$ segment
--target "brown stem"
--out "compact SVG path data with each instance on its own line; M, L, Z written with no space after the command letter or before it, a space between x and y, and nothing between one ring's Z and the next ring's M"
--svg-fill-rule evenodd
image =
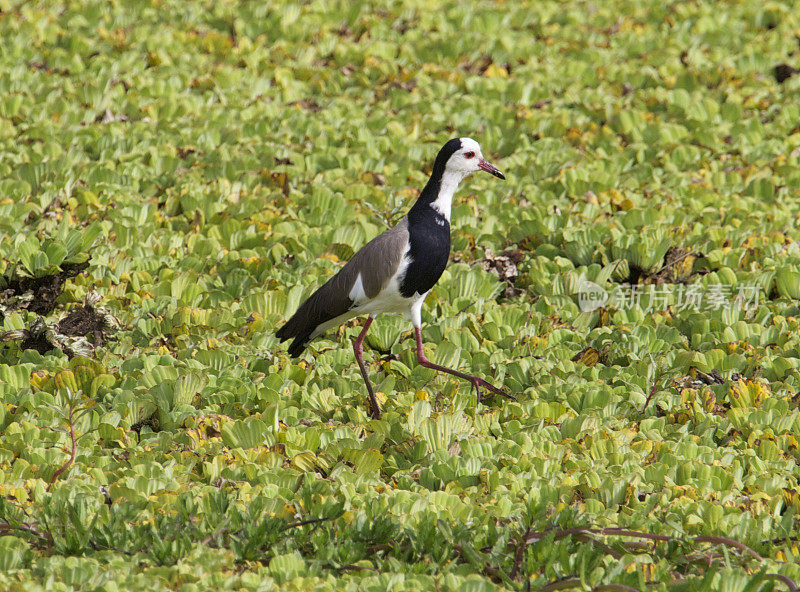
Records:
M379 572L378 568L365 566L360 566L352 564L346 564L348 565L343 565L338 568L340 570L364 571L366 570L370 571Z
M509 577L512 581L516 580L521 568L524 557L524 553L526 546L526 540L530 533L530 525L526 529L519 542L516 549L514 563L511 571Z
M687 555L686 554L683 558L684 561L689 564L699 564L703 565L707 568L711 566L715 560L721 557L719 553L698 553Z
M501 583L502 579L498 569L485 562L484 561L483 572L488 576L496 583ZM453 544L453 548L457 551L463 560L469 562L469 561L463 548L460 544Z
M539 592L554 592L559 590L563 590L581 587L581 581L577 578L571 578L550 583L539 589ZM591 592L641 592L636 588L622 584L612 583L610 584L604 584L592 587Z
M645 551L651 549L651 544L647 542L641 541L625 541L621 543L627 550L631 552L638 551Z
M287 530L311 524L314 524L330 520L334 518L320 517L316 518L307 519L285 525L285 530Z
M608 554L617 559L621 558L623 554L606 544L589 535L594 534L604 534L601 529L571 528L573 529L556 530L554 538L558 540L574 535L584 542L588 542L602 549ZM525 538L525 542L530 544L539 540L549 533L547 531L539 533L532 533Z
M614 549L605 543L604 543L587 534L579 533L576 536L581 540L585 542L589 542L603 550L606 554L610 555L616 559L621 559L624 554Z
M201 542L201 545L206 546L210 544L213 539L221 534L228 525L229 520L226 517L222 522L218 528Z
M621 528L611 527L607 528L575 528L551 531L547 531L530 533L525 539L528 544L536 542L553 531L556 539L560 539L573 535L584 537L588 535L621 536L640 538L663 542L676 541L682 540L669 536L630 530ZM698 536L690 538L694 542L701 543L705 542L733 547L763 562L763 558L755 551L743 543L726 537L712 536Z
M16 530L19 530L27 532L35 536L43 539L48 541L48 536L42 533L35 527L31 525L25 524L21 524L17 527L15 527L10 524L6 523L7 524L0 524L0 532L12 532Z
M65 463L54 473L47 488L48 490L55 483L59 476L71 466L75 459L77 450L77 440L75 432L74 422L73 420L74 408L70 406L69 417L69 432L71 443L71 448L69 452L69 456Z
M591 532L599 534L603 534L624 536L647 539L655 541L660 541L667 542L673 540L673 537L638 531L615 527L606 527L608 528L592 529L587 529Z
M712 536L698 536L693 539L698 542L707 542L715 544L721 544L734 547L745 553L749 554L758 560L763 561L763 558L758 553L748 546L738 541L724 537Z
M556 581L546 585L539 589L539 592L555 592L561 590L563 590L580 587L581 583L580 579L574 578L570 578L568 579Z
M786 585L790 592L798 592L798 586L793 580L786 576L781 574L764 574L764 578L775 579L780 581Z
M654 378L652 386L641 411L642 415L645 412L650 402L656 391L659 382L658 378Z

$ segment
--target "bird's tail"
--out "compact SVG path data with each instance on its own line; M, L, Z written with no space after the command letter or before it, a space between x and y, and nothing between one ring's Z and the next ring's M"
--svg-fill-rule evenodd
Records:
M299 314L299 310L275 333L281 342L294 338L288 349L288 353L293 357L298 357L304 350L316 325L309 326L306 318Z
M281 342L294 338L287 352L294 358L301 354L319 326L340 316L348 311L352 303L347 296L347 292L340 285L343 278L341 273L336 275L304 301L292 317L275 333Z

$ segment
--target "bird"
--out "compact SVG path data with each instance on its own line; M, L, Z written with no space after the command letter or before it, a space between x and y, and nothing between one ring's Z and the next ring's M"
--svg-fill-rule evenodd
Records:
M513 400L514 397L479 377L433 363L425 356L421 333L421 310L426 297L443 273L448 263L451 245L450 224L453 196L464 178L479 170L505 181L504 174L483 157L479 142L467 136L448 140L436 156L429 179L413 205L398 223L367 243L334 275L301 304L293 315L275 334L281 343L292 338L287 353L297 358L311 341L354 317L367 315L362 330L353 343L353 350L369 396L371 416L376 419L381 418L381 410L370 381L363 357L363 343L368 330L376 316L382 313L401 314L411 321L415 332L417 361L422 366L450 374L470 382L480 401L482 388Z

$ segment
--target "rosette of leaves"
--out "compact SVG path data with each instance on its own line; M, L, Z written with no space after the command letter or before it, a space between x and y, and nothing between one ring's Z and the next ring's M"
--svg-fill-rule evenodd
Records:
M663 232L657 232L653 235L623 232L612 228L611 233L612 237L610 250L612 258L623 260L628 264L630 271L629 281L634 283L643 275L649 275L658 270L663 262L664 256L671 245L671 241L663 236Z
M0 242L0 271L9 279L19 277L40 277L60 271L60 265L67 263L81 263L89 258L87 252L102 233L102 227L96 223L83 228L71 228L65 216L53 236L41 239L34 233L19 234L12 243ZM3 260L14 262L7 267Z
M482 269L478 266L469 267L464 264L456 264L449 267L444 273L442 279L436 287L434 292L442 303L450 306L456 310L460 310L486 300L494 298L503 290L505 283L499 281L497 276Z
M572 229L563 231L563 238L564 242L562 248L565 256L578 266L587 266L594 262L597 255L598 248L607 237L607 232L602 232L597 228L594 227L590 228Z
M192 403L195 396L204 388L207 383L206 377L198 373L191 372L180 376L175 380L164 380L150 389L149 397L156 407L156 415L160 427L168 429L176 427L187 417L193 414L196 410Z
M800 299L800 268L796 265L781 267L775 274L775 286L778 293L781 296L793 299Z
M12 536L0 536L0 571L7 573L23 567L30 562L33 555L27 542L20 538Z
M409 329L408 323L405 319L396 316L384 315L380 323L375 324L367 335L366 341L370 347L382 353L390 353L393 346L398 343L404 331Z

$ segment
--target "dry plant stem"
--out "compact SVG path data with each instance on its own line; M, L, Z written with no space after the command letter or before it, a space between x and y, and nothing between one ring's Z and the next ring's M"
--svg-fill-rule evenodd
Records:
M510 580L516 580L521 569L524 558L524 554L527 539L531 531L530 526L528 526L520 539L515 552L515 557L513 566L509 576Z
M314 524L327 521L333 519L326 517L307 519L285 525L285 530L288 530L292 528L295 528L311 524Z
M655 541L668 541L673 540L673 537L649 533L614 527L608 527L610 528L596 529L588 529L588 531L593 533L615 535L647 539ZM578 531L583 529L574 529Z
M669 268L673 267L684 260L689 256L695 253L688 251L681 256L670 262L664 265L657 271L655 275L657 275Z
M557 539L572 535L590 535L621 536L647 539L660 542L677 541L681 539L673 537L618 528L571 528L573 529L556 530L554 534ZM695 542L705 542L733 547L748 555L759 560L764 560L756 551L743 543L726 537L708 536L697 536L690 539ZM526 539L529 544L537 541L553 531L531 533Z
M379 570L373 567L353 565L352 563L347 565L343 565L337 569L344 571L368 571L379 572Z
M486 575L496 583L501 583L502 581L499 570L488 563L484 563L483 570L484 574ZM462 546L458 544L453 545L454 548L464 560L468 562L466 554Z
M714 544L721 544L734 547L745 553L750 555L759 560L764 560L755 550L742 543L725 537L709 536L699 536L694 538L695 541L700 542L708 542Z
M538 592L553 592L581 587L581 581L577 578L569 578L548 584L540 588ZM622 584L605 584L596 586L591 588L591 592L641 592L636 588ZM770 579L775 579L780 581L787 586L789 592L798 592L798 587L789 577L778 574L764 574L763 578ZM677 578L674 582L683 581L683 578Z
M8 532L11 533L16 530L20 530L28 532L34 536L38 537L46 541L48 539L47 535L42 533L33 526L26 524L22 524L18 527L14 527L9 524L0 525L0 533Z
M578 588L582 586L580 579L576 578L571 578L548 584L538 590L541 592L554 592L560 590L565 590L574 588ZM641 592L636 588L621 584L613 584L607 584L599 585L591 588L591 592Z
M798 592L798 587L794 581L788 577L784 575L780 574L765 574L764 577L770 579L776 579L780 581L785 584L790 592Z
M650 402L656 391L659 381L658 379L654 379L653 384L647 397L641 412L643 414L646 410Z
M589 535L630 537L649 540L654 543L659 542L681 541L685 539L669 536L611 527L612 528L578 528L532 532L526 531L522 541L527 544L534 544L552 532L557 540L573 535L584 541L589 542L600 547L607 553L617 558L621 557L620 553ZM738 541L725 537L701 535L687 539L696 543L707 543L735 548L743 554L763 562L763 557L750 547ZM541 588L539 592L550 592L578 587L582 584L579 579L572 578L554 582ZM693 555L687 555L684 559L690 563L701 563L710 565L720 556L711 554L702 553ZM784 584L790 592L798 592L798 585L790 578L781 574L764 574L765 578L777 580ZM637 589L620 584L607 584L592 588L592 591L624 591ZM512 578L518 574L518 566L522 561L518 552L514 567L511 572Z
M614 549L605 543L602 542L591 536L579 532L576 536L582 541L591 543L595 546L603 550L606 554L610 555L616 559L621 559L624 554Z
M569 578L571 579L560 580L546 585L539 589L539 592L553 592L575 588L581 586L581 581L576 578Z
M71 448L68 453L69 457L66 461L53 475L47 489L49 489L55 483L59 476L71 466L75 459L77 448L77 439L75 433L73 414L74 414L74 409L70 406L69 417L69 431L71 443Z
M209 545L213 539L223 532L228 525L229 521L226 517L222 522L218 528L211 534L203 540L201 544L204 546Z

